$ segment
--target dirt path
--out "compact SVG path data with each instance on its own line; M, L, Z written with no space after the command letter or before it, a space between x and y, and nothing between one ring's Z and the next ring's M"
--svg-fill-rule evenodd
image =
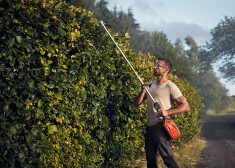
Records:
M207 141L207 145L203 150L201 155L202 161L198 163L195 167L198 168L235 168L235 111L231 112L230 111L227 115L211 117L209 120L204 123L204 125L202 129L201 138Z

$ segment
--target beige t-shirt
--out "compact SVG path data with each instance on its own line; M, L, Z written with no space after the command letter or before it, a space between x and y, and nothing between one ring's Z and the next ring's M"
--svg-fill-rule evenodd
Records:
M153 84L152 85L149 90L150 93L156 102L158 102L162 108L166 110L170 109L173 105L174 103L174 99L178 98L178 97L182 96L182 94L180 90L174 83L169 80L167 82L160 84L157 83L157 81L149 82L149 84ZM149 95L147 97L147 124L148 126L152 126L156 124L157 122L162 121L162 116L158 114L156 110L153 106L153 102Z

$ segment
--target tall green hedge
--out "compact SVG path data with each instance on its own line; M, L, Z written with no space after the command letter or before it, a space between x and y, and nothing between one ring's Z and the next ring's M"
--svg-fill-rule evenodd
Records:
M139 133L137 121L142 116L136 115L136 111L132 105L132 94L128 93L136 88L136 80L104 31L96 25L91 13L79 8L72 7L63 2L50 3L52 1L1 1L1 57L1 80L0 84L1 90L0 98L1 108L1 162L6 166L25 167L29 166L64 167L63 165L70 167L92 167L117 166L123 164L123 160L133 157L138 154ZM130 51L130 56L134 58L134 53Z
M142 108L138 109L133 106L133 99L139 89L139 85L134 75L102 28L96 25L97 21L92 18L92 14L80 8L76 8L61 1L37 0L6 0L0 2L0 11L1 15L0 22L0 111L0 167L126 167L127 161L135 159L143 150L143 131L146 115ZM125 36L114 36L131 62L135 62L137 58L133 51L127 46ZM145 65L140 62L136 67L138 71L143 69L143 75L148 72L150 68L145 69ZM191 93L191 85L185 91ZM200 100L195 95L193 99ZM186 119L191 123L190 117Z

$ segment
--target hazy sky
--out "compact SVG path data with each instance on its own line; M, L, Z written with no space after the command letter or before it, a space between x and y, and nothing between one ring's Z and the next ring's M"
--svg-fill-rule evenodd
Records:
M106 0L108 3L108 8L112 11L115 5L118 11L122 9L125 12L127 12L128 8L131 8L133 13L136 20L140 25L141 30L154 31L163 31L167 36L169 40L173 43L175 42L176 38L184 39L188 34L196 41L199 46L204 44L211 39L210 32L225 16L231 17L235 17L235 0ZM225 82L225 80L220 80L226 87L230 91L230 95L235 95L235 83L234 86L229 82Z

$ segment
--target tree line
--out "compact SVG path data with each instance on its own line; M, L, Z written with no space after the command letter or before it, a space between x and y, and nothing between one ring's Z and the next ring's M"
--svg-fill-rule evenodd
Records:
M228 107L234 100L232 97L228 96L228 91L222 83L221 83L213 70L212 64L222 59L222 64L220 64L219 69L220 71L227 80L234 82L235 80L235 64L234 59L235 51L233 46L235 45L235 18L226 16L215 28L211 30L212 39L204 46L198 46L194 39L190 36L185 37L184 41L177 39L174 43L170 42L165 33L157 30L152 32L140 30L139 24L134 17L133 11L130 7L127 12L121 10L117 12L117 7L114 7L112 11L107 8L108 1L102 0L98 1L92 0L67 0L68 3L75 6L84 8L93 12L93 16L98 20L102 20L106 23L111 26L112 33L125 34L127 31L130 35L130 46L136 53L140 52L153 54L156 58L161 57L165 57L171 59L174 65L174 69L173 74L177 74L177 76L184 78L189 81L199 90L199 94L204 97L203 102L205 106L201 112L203 114L208 110L212 110L218 113ZM183 43L186 43L188 49L185 49Z

